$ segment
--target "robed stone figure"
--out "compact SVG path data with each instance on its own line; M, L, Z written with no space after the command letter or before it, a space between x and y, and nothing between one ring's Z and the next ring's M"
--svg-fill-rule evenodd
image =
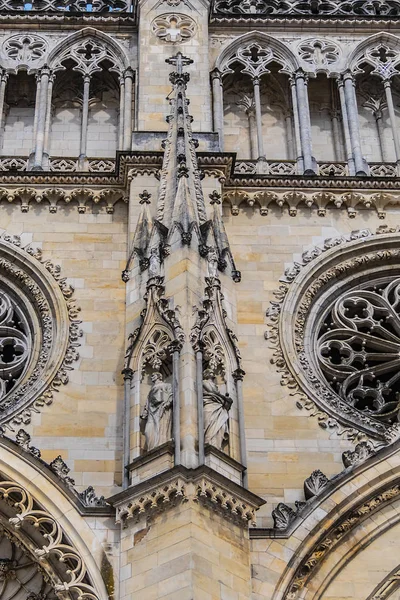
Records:
M172 386L164 382L161 373L157 372L152 374L151 378L152 386L149 392L146 403L141 415L141 432L145 435L147 451L151 450L172 439L172 413L173 399Z
M203 377L203 395L204 417L204 433L205 443L213 446L222 451L224 445L229 441L229 411L232 405L232 399L227 395L221 394L218 389L213 371L209 369L205 369Z

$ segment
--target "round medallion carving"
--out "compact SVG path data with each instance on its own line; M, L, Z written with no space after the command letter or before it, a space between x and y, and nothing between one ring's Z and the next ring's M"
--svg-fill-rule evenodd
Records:
M161 15L155 18L152 23L152 31L161 41L172 43L179 43L186 42L194 36L196 29L196 22L190 17L183 14L173 13L175 14L167 14Z
M23 35L17 34L6 39L3 45L4 52L9 59L16 61L20 64L26 65L39 60L43 57L47 50L47 44L45 40L39 36L32 34Z

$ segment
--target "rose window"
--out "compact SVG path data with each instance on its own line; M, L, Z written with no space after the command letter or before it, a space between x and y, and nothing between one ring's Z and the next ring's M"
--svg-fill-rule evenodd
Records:
M368 230L355 231L348 235L326 240L323 246L310 249L303 254L301 261L287 268L268 314L272 328L271 342L275 350L272 360L280 369L282 385L290 387L290 393L297 395L296 404L317 416L319 424L325 428L336 428L350 439L360 439L360 435L368 435L383 441L397 439L400 432L400 232L383 226L375 235Z
M384 279L358 286L346 292L336 299L323 314L318 328L317 353L319 367L332 390L353 407L376 418L390 422L397 419L400 405L400 278L384 278Z
M0 404L3 397L9 393L24 373L30 357L32 344L30 327L27 319L22 309L12 297L4 291L0 291Z

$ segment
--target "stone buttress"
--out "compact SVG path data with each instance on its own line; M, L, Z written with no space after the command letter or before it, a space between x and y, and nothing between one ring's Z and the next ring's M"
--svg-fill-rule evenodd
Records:
M235 591L242 600L249 597L251 580L248 529L262 500L247 489L242 387L243 376L238 341L234 333L235 309L233 286L240 281L240 274L236 269L221 216L220 196L217 191L210 194L210 205L206 208L196 153L197 141L193 138L186 89L190 76L184 69L193 62L179 52L167 61L174 69L169 78L174 88L170 96L170 112L155 213L152 214L151 195L147 189L140 194L140 213L133 236L131 256L124 274L132 307L127 307L132 326L125 360L124 459L124 491L112 498L122 529L121 559L127 577L121 584L121 598L187 598L220 597Z

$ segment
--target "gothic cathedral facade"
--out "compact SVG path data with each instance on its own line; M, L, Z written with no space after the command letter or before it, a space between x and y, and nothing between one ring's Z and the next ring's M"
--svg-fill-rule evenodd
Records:
M0 600L400 600L400 0L0 0Z

